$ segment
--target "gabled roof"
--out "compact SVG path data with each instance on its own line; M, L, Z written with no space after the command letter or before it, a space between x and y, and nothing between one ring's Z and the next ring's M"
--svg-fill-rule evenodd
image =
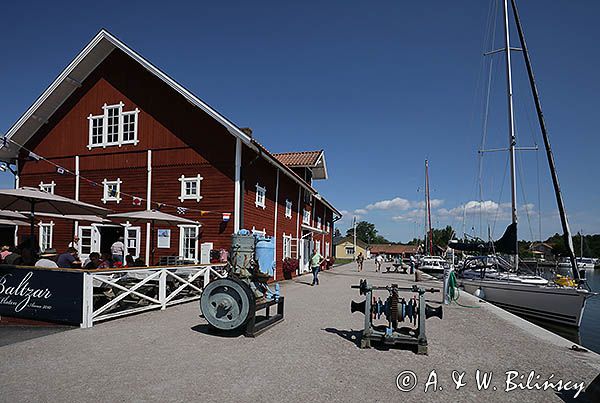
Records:
M19 144L25 144L38 130L58 109L81 84L113 50L119 49L150 72L168 85L193 105L199 108L225 127L231 135L239 139L247 146L259 153L271 164L281 170L301 186L318 196L318 192L288 167L275 158L252 138L229 120L175 81L140 55L131 49L103 28L62 72L6 133L5 137L14 141ZM18 147L8 142L0 143L0 161L12 162L18 157ZM320 199L341 218L341 213L322 197Z
M302 167L311 168L313 175L313 179L327 179L327 173L324 154L324 150L319 150L315 151L307 151L293 152L279 153L273 154L277 159L288 167L295 168Z

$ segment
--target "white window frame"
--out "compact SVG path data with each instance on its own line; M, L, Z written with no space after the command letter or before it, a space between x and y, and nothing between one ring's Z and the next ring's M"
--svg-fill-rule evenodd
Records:
M179 229L179 255L185 260L193 261L194 263L198 263L199 259L199 237L200 225L192 225L182 224L178 225ZM185 252L184 247L184 239L185 229L195 228L195 238L194 245L195 255L191 258L186 258L184 252Z
M325 246L324 257L326 257L326 258L330 256L330 244L327 240L327 242L325 242Z
M181 189L179 199L182 203L185 200L196 200L198 203L203 197L200 192L201 182L204 178L199 174L193 177L187 177L182 174L179 180L181 185ZM186 183L196 183L196 189L197 191L195 195L186 195Z
M38 240L41 253L42 252L43 252L47 249L48 249L52 248L53 240L53 231L54 223L55 222L51 221L48 223L44 223L40 221L38 224L39 228L39 235ZM46 231L44 230L49 230L48 237L48 244L45 248L44 246L44 236L43 231Z
M304 209L303 210L303 214L302 223L308 225L310 225L311 221L311 214L310 210Z
M56 185L54 181L52 181L49 183L44 183L42 180L39 185L40 190L52 194L56 193L55 192L55 187Z
M102 107L103 111L103 115L93 115L91 114L87 117L88 121L88 149L103 147L114 146L118 145L120 147L124 144L130 144L137 145L139 141L138 137L139 111L138 107L130 111L123 111L124 103L120 102L116 104L109 105L105 103ZM117 109L117 113L116 116L118 120L116 140L108 142L108 110ZM133 139L125 140L124 137L125 127L124 116L133 117L134 130L133 131ZM97 126L102 130L100 142L93 142L93 136L94 122L99 120L101 125Z
M329 233L330 231L330 224L328 221L326 224L326 232Z
M317 229L321 229L322 224L321 217L317 217Z
M283 237L282 248L282 253L283 259L290 258L292 257L291 248L292 237L291 234L287 236L284 232Z
M285 204L285 217L291 219L292 217L292 211L293 205L291 200L286 199Z
M264 237L266 236L266 229L264 228L261 230L256 229L253 225L252 230L253 235L260 235Z
M257 182L256 187L256 191L255 206L264 209L266 208L266 187L262 187Z
M355 251L355 247L353 246L345 246L345 251L346 255L354 255Z
M122 182L120 178L115 179L117 180L110 181L105 178L102 183L103 183L103 198L101 199L104 204L108 202L115 202L118 204L122 200L121 195L121 186ZM116 196L110 196L109 191L109 185L113 185L115 183L117 187Z
M315 240L315 248L320 255L322 251L321 250L321 241L319 240Z

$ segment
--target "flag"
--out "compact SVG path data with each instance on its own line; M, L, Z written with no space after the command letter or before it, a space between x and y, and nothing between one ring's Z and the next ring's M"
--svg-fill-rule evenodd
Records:
M28 156L29 158L29 159L38 161L42 158L40 156L35 153L30 151Z
M133 197L132 205L133 204L135 206L140 206L142 202L142 199L138 197Z
M227 222L229 221L231 217L231 213L222 213L222 220L223 222Z
M177 207L177 213L180 214L185 214L187 210L187 208L183 207Z
M58 168L57 166L57 173L61 175L64 175L65 171L65 169L59 166Z

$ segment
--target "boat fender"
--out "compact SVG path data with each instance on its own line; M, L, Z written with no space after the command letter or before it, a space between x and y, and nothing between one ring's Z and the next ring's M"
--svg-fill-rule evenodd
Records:
M484 299L485 299L485 294L484 290L480 287L475 291L474 296L476 296L477 298Z

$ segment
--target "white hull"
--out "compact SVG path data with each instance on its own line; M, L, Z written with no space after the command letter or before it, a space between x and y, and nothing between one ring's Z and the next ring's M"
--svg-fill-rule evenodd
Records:
M423 265L422 267L421 265L418 269L425 273L430 274L443 274L444 272L444 268L439 266L434 266Z
M461 279L459 281L467 292L474 294L480 287L483 291L485 300L515 314L540 320L579 328L583 314L586 299L590 294L587 290L562 287L552 287L495 280Z

